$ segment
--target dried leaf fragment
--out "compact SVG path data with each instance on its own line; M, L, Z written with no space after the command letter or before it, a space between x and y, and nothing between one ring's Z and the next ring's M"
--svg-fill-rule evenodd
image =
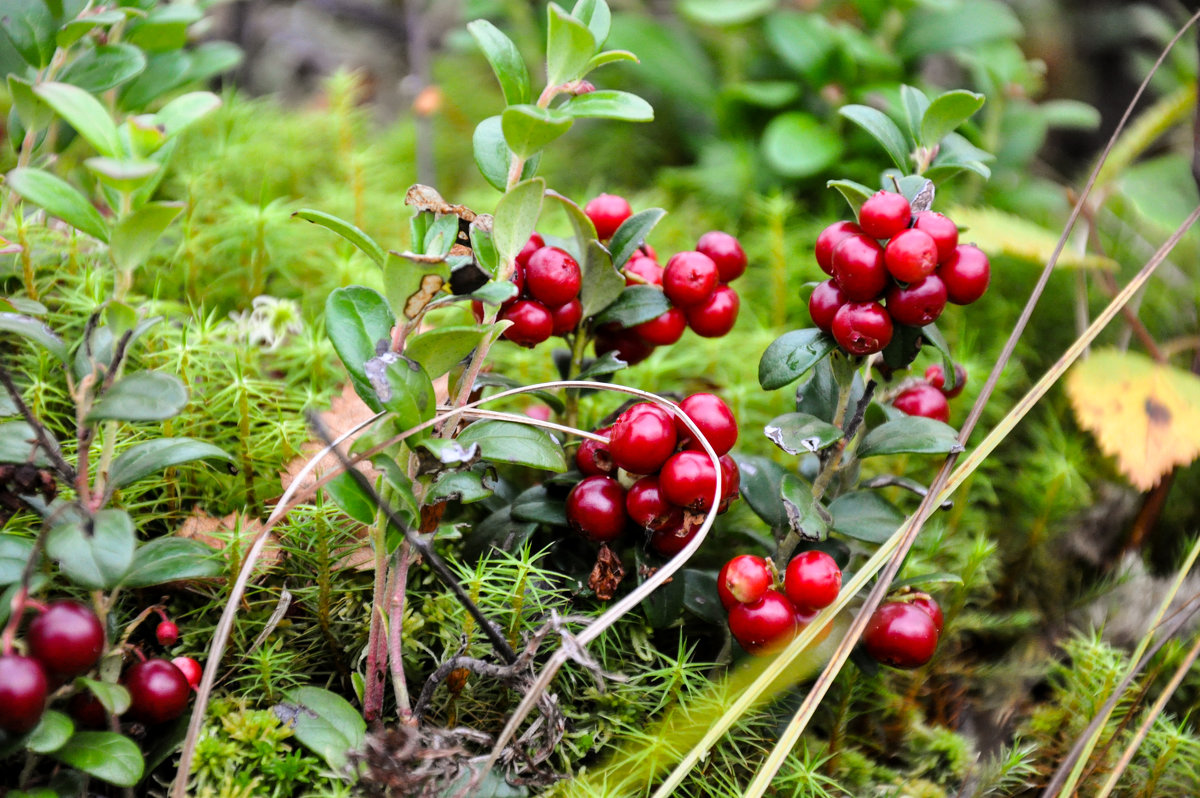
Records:
M589 576L588 585L601 600L609 600L614 596L619 585L625 574L625 570L616 554L606 545L601 545L595 565Z

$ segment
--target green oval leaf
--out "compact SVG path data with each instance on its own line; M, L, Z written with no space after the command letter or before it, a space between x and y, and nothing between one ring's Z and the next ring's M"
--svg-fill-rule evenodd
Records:
M382 407L395 414L398 426L402 429L408 429L432 418L436 411L436 399L431 380L418 362L406 356L388 351L369 360L364 364L364 372L374 391L376 398Z
M0 31L25 62L36 69L42 69L50 63L56 48L56 22L46 4L40 0L0 0L0 16L3 20Z
M1022 26L1013 10L999 0L965 0L952 4L932 4L928 7L915 9L913 13L907 15L905 27L896 40L898 53L901 57L910 58L972 46L996 40L1018 38L1022 33Z
M21 336L40 345L61 361L65 363L67 359L67 346L58 335L45 324L39 320L22 314L6 312L0 312L0 331L11 332Z
M373 409L379 412L382 408L365 374L364 368L367 361L375 357L378 343L388 341L395 317L385 298L374 290L360 286L352 286L333 290L327 299L325 307L325 323L328 336L347 370L357 393Z
M161 537L139 546L132 565L121 581L122 586L136 588L148 587L175 581L216 577L224 571L224 560L209 546L197 540L174 537Z
M149 256L151 251L172 223L184 211L181 203L152 202L145 205L121 219L113 229L110 245L110 255L119 270L129 271L141 266ZM161 166L154 162L141 162L153 164L155 173Z
M43 754L50 753L62 747L74 733L74 725L70 718L64 714L53 710L48 710L43 715L40 721L25 741L25 746L32 751Z
M817 542L824 540L828 537L829 523L823 515L824 510L813 497L812 486L793 474L785 474L780 485L780 497L789 528L808 541Z
M135 159L121 159L98 156L84 160L85 166L106 185L119 191L130 191L139 187L162 168L161 164L151 160Z
M857 450L857 455L861 458L902 453L943 454L962 450L958 443L956 430L943 422L918 416L906 416L880 425L869 431L863 438Z
M546 56L547 70L547 85L554 87L581 78L590 60L598 49L598 44L588 27L554 3L548 5L548 22ZM515 146L514 151L521 153Z
M786 473L785 469L773 460L761 456L735 455L740 474L740 493L755 513L772 529L781 530L786 528L788 522L781 499L782 483Z
M478 169L487 182L499 191L505 191L511 160L514 156L504 139L501 116L494 116L483 120L475 129L472 140L474 158ZM523 164L521 179L526 180L532 177L536 172L540 154L536 154Z
M47 82L35 86L33 92L50 106L102 155L119 158L123 153L117 129L107 110L94 96L84 89L67 83Z
M631 93L612 90L601 90L573 97L558 109L575 118L603 118L634 122L653 122L654 114L652 106L644 99Z
M348 766L348 753L362 747L365 741L366 723L357 709L340 696L330 691L314 687L300 687L286 693L287 703L276 706L274 710L281 719L291 724L297 741L323 758L334 771L341 772Z
M609 244L609 250L612 254L612 265L618 269L622 268L645 241L651 231L666 214L666 211L660 208L649 208L634 214L625 220L613 234Z
M373 260L377 266L383 267L385 259L385 250L367 234L351 223L330 214L317 210L305 208L297 211L291 215L322 226L332 231L348 241Z
M55 758L72 767L101 780L120 787L134 787L141 779L144 768L144 762L138 746L131 740L123 735L111 732L85 732L77 732L67 743L52 754Z
M778 0L682 0L679 4L680 13L693 21L712 26L730 26L744 24L762 16L776 7Z
M88 589L108 590L119 584L133 562L136 545L134 526L129 514L122 510L107 509L98 511L90 524L81 520L74 520L53 527L47 535L46 546L47 554L58 562L65 574L75 583Z
M202 459L222 459L233 462L235 457L212 444L191 438L161 438L143 442L130 447L117 456L110 467L109 482L112 487L120 488L167 468Z
M573 124L573 118L563 112L527 104L508 106L501 116L501 127L505 141L512 152L521 157L528 158L541 150L550 142L564 134Z
M493 225L493 239L501 263L511 263L528 241L534 231L541 213L545 189L545 181L541 178L534 178L517 184L505 193L496 206Z
M35 446L36 438L32 427L23 420L0 423L0 463L22 463L29 462L39 467L50 466L50 460L40 446ZM52 434L47 430L46 435L57 450L58 445Z
M34 541L29 538L24 538L9 534L0 534L0 586L6 586L20 581L23 570L34 550Z
M97 46L69 64L58 76L61 81L95 94L111 89L133 78L145 70L147 63L146 57L139 48L129 44L120 43Z
M130 692L123 685L83 677L79 677L74 681L77 687L88 689L104 707L108 713L120 715L129 709L131 702Z
M577 0L571 11L571 15L586 25L591 32L596 46L602 46L608 37L611 25L611 13L606 0Z
M507 462L557 472L565 471L567 466L561 445L547 432L531 425L506 421L479 421L468 426L456 439L461 446L468 447L472 444L478 444L482 458L495 462Z
M585 69L585 74L607 64L621 62L629 62L638 63L639 60L635 54L627 50L609 50L598 53L590 59Z
M142 371L130 374L116 381L97 401L87 416L89 420L116 420L136 422L147 421L162 421L173 417L181 411L188 401L188 393L180 378L162 372Z
M860 183L850 180L831 180L826 183L826 187L837 189L850 206L856 219L862 204L875 193L872 189Z
M777 338L765 351L759 363L758 376L761 387L765 390L773 390L783 387L800 378L838 345L831 336L815 328L791 331Z
M596 316L596 324L615 322L624 327L630 327L655 318L670 309L671 305L659 287L646 285L627 286L615 300Z
M773 169L786 177L799 178L808 177L826 170L838 160L843 150L842 137L811 115L801 112L787 112L774 117L764 131L761 144L764 158Z
M105 242L109 240L109 232L107 224L97 209L75 188L58 177L39 169L28 167L22 167L10 171L6 177L6 184L23 198L39 206L51 215L59 218L83 232Z
M832 518L832 528L839 533L851 538L872 543L883 543L897 530L904 519L903 514L889 502L877 493L872 491L854 491L840 496L829 504L828 510Z
M156 124L162 126L167 138L175 137L181 131L222 105L222 99L211 92L202 91L188 93L175 98L160 109L154 116Z
M854 122L869 134L882 146L893 162L902 172L907 173L911 167L908 149L904 136L899 127L888 117L876 109L867 106L852 104L839 108L839 114Z
M164 52L156 52L148 58L147 69L119 89L119 104L122 109L128 111L136 111L147 107L150 103L186 82L193 58L190 52L180 50L172 50Z
M512 40L487 20L479 19L468 24L467 28L488 61L500 84L506 104L511 105L527 103L531 100L530 79L526 65Z
M466 470L445 472L438 477L426 495L425 500L428 505L442 501L453 501L467 504L487 499L493 495L495 485L494 472L485 464Z
M444 374L466 357L478 346L485 332L482 328L474 326L447 326L434 329L409 337L405 346L405 354L420 363L431 378L436 378Z
M920 132L922 144L927 147L933 147L947 134L955 130L979 110L984 103L984 95L964 90L956 90L939 95L930 103L921 120Z
M793 455L818 452L844 437L842 430L835 426L812 415L799 412L778 415L764 429L765 436L782 450Z
M582 278L580 296L583 317L588 318L612 304L623 292L626 286L624 276L614 268L608 251L594 238L586 244L586 256L582 265Z

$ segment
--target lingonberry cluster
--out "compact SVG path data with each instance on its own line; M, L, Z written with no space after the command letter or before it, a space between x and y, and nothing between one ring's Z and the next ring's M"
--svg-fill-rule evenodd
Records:
M863 633L863 640L866 651L873 659L890 666L909 669L925 665L933 656L943 627L944 619L941 608L932 597L924 593L911 593L900 599L883 603L873 613Z
M583 277L578 262L568 253L559 247L547 246L542 236L535 231L517 256L512 279L518 290L516 295L502 304L497 319L511 321L511 326L502 334L509 340L526 347L533 347L555 335L565 335L575 330L582 318L582 306L579 296ZM477 301L472 305L476 320L483 320L483 305Z
M925 417L945 422L949 420L949 400L960 395L965 385L967 374L965 368L959 364L955 365L955 380L954 387L950 389L945 388L945 377L942 366L934 364L928 368L923 379L907 384L900 390L892 401L894 407L907 415Z
M716 471L711 459L691 431L663 407L650 403L637 403L624 410L612 425L595 431L608 439L607 444L587 438L576 452L576 466L585 476L568 494L566 512L570 526L592 542L608 543L622 536L630 521L648 532L650 549L667 558L679 552L693 537L704 514L711 510L716 489ZM737 465L728 453L738 438L738 425L728 405L713 393L696 393L681 401L680 408L695 423L720 459L722 491L718 512L723 512L738 494L740 477Z
M816 239L815 254L819 266L831 278L817 285L809 299L809 309L814 325L833 336L841 348L852 355L866 355L881 351L892 340L895 324L919 327L934 323L948 302L967 306L985 293L990 277L990 263L982 251L969 244L958 244L958 227L943 214L924 210L914 215L909 201L899 193L879 191L861 205L858 223L839 221L825 228Z
M728 614L728 622L732 635L747 652L757 655L774 653L788 644L799 631L803 630L818 612L835 601L841 589L842 572L831 556L819 550L808 550L793 557L784 573L782 591L776 588L774 576L766 560L754 555L739 555L728 561L718 575L717 588L719 597Z

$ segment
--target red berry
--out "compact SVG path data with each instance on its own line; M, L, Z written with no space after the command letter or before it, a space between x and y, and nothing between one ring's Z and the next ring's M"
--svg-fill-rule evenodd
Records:
M184 656L172 658L171 663L177 667L184 675L190 687L194 690L198 689L199 684L201 680L203 669L199 662L192 658Z
M641 403L632 406L623 412L614 424L610 435L609 452L616 465L632 474L651 474L659 469L675 449L677 437L672 415L669 411L648 403Z
M532 300L520 300L500 312L499 319L513 322L512 326L505 330L504 337L522 346L533 347L549 338L553 331L553 318L549 310L542 303Z
M160 645L165 646L170 646L176 643L179 638L179 630L177 625L171 621L163 621L156 627L156 637Z
M631 486L626 495L626 510L630 518L639 525L652 531L678 527L682 525L684 519L682 509L668 502L661 492L658 477L652 475L641 478Z
M773 580L765 560L761 557L753 555L738 555L726 562L719 573L717 581L718 595L723 605L727 610L740 603L753 603L759 600L771 585Z
M949 422L949 407L946 397L937 389L927 383L920 383L901 392L893 401L894 407L906 414L912 416L919 416L938 420L944 422Z
M949 399L955 398L963 392L967 378L966 368L960 364L955 364L955 384L953 389L947 390L945 386L945 375L941 365L935 364L926 369L925 376L926 381L941 391Z
M612 461L607 445L591 439L584 439L576 452L575 461L578 469L587 476L606 475L613 473L616 469L616 465ZM607 436L611 434L612 427L608 426L595 431L597 435Z
M944 617L943 612L938 603L933 597L925 593L915 593L911 598L909 603L927 613L933 621L939 637L944 627Z
M696 250L708 256L717 265L720 281L725 284L744 274L747 264L747 259L738 239L727 233L720 231L710 231L701 236L697 244Z
M959 245L953 254L936 272L945 284L949 301L961 305L971 304L982 296L988 286L990 279L990 266L987 256L979 249L971 245Z
M833 255L833 276L847 298L852 301L871 301L880 296L889 283L889 275L884 262L884 251L874 240L864 236L850 236L843 239L835 249Z
M655 318L637 325L631 329L644 340L652 345L670 345L676 343L682 336L687 327L687 317L681 308L672 307Z
M576 485L567 496L566 513L569 525L589 540L596 542L607 542L616 539L623 533L627 519L625 504L625 491L617 481L607 476L589 476Z
M538 233L534 232L526 243L516 256L515 260L519 268L518 271L523 271L524 266L526 265L531 255L539 249L545 246L545 242L542 236Z
M736 321L740 305L738 294L733 288L722 284L717 287L706 301L684 308L688 326L701 337L712 338L722 337L731 331Z
M99 660L104 650L105 636L100 622L92 610L74 601L64 600L51 603L44 612L31 622L27 635L30 654L40 662L48 672L63 677L72 677L89 671Z
M552 334L562 336L574 331L577 327L582 318L582 305L579 299L575 298L565 304L550 310L552 322Z
M39 660L13 653L0 656L0 729L13 734L24 734L36 727L43 714L48 688L47 677Z
M853 222L847 221L840 221L827 226L818 236L815 246L815 257L820 268L827 274L832 275L833 271L832 263L833 251L842 240L851 235L864 235L862 228Z
M686 398L680 404L680 408L696 425L719 457L729 452L737 441L738 433L737 421L729 407L720 397L710 393L697 393ZM679 440L685 443L685 448L703 452L703 447L681 419L676 415L674 422Z
M842 348L852 355L866 355L881 351L891 340L893 329L891 318L883 306L876 302L851 302L842 306L835 314L831 333Z
M911 207L907 199L901 194L881 190L865 201L859 211L859 225L867 235L877 239L890 239L908 227L911 217Z
M544 247L534 252L526 265L524 278L525 290L530 297L541 302L549 308L558 307L569 302L577 297L581 288L581 271L578 263L568 252L556 247Z
M923 231L914 229L906 229L895 235L888 243L884 250L885 265L889 273L897 280L904 282L912 282L917 281L933 273L938 266L938 250L933 238Z
M945 285L937 275L932 274L902 288L898 285L891 286L886 293L886 309L895 322L912 326L921 327L934 322L942 313L945 307L947 298Z
M729 610L728 620L731 632L740 645L748 652L756 655L773 653L783 648L790 642L796 631L796 617L794 608L785 596L772 589L767 589L759 600L751 604L737 604Z
M610 351L614 351L619 358L631 366L641 362L653 354L654 346L629 329L618 327L608 328L606 325L596 331L595 345L595 352L598 357Z
M933 619L922 609L905 602L889 602L878 607L869 620L862 637L869 655L881 663L900 668L916 668L928 662L935 652L938 639L938 633Z
M685 251L672 256L664 269L663 278L663 290L669 300L676 306L686 307L704 302L712 295L719 282L719 272L716 265L708 256L696 251Z
M129 712L130 717L148 724L159 724L178 718L186 707L191 689L183 672L168 660L155 658L134 665L124 674L123 681L130 694L131 701Z
M661 556L669 558L675 556L693 539L700 529L700 524L686 525L682 519L678 523L651 532L648 543L651 549Z
M838 309L849 301L835 280L831 279L820 283L815 287L809 298L808 304L809 312L815 326L827 333L831 332L834 317Z
M786 595L800 612L807 613L827 607L835 601L841 589L842 577L841 571L832 557L823 551L811 550L802 553L792 558L785 571L784 587Z
M924 211L916 215L913 222L913 228L923 231L932 237L938 250L938 263L944 263L950 258L958 244L958 229L954 222L942 214L930 211Z
M596 229L598 239L602 241L610 239L622 223L632 215L632 209L627 200L620 196L602 193L587 203L584 208L584 212L592 222Z
M730 502L738 497L740 489L740 470L736 462L730 455L726 454L719 459L721 466L722 480L724 495L718 512L724 512Z
M687 450L673 455L662 467L659 475L660 487L667 499L672 503L689 509L707 511L712 508L714 500L722 498L715 496L716 490L717 471L708 455L702 452Z
M663 278L663 269L654 258L636 253L623 267L627 286L642 284L662 286Z

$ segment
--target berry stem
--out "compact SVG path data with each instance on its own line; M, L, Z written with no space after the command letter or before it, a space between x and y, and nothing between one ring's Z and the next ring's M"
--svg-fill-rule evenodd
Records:
M397 704L398 715L402 723L409 723L412 717L411 707L402 658L403 619L408 570L410 565L409 542L405 539L399 548L393 570L393 583L389 606L389 637L388 642L392 682Z
M29 586L42 548L49 529L48 524L43 524L41 531L35 539L33 548L30 552L29 556L23 567L19 585L10 602L10 613L8 621L0 635L0 654L7 655L13 651L15 637L26 607L30 605L29 592Z
M390 488L384 484L377 505L375 523L372 530L372 546L374 550L374 569L375 573L367 651L366 680L364 691L364 717L369 723L380 720L384 699L385 670L388 663L388 646L383 634L383 626L385 618L384 599L386 594L388 563L386 540L388 519L385 507L390 498Z

